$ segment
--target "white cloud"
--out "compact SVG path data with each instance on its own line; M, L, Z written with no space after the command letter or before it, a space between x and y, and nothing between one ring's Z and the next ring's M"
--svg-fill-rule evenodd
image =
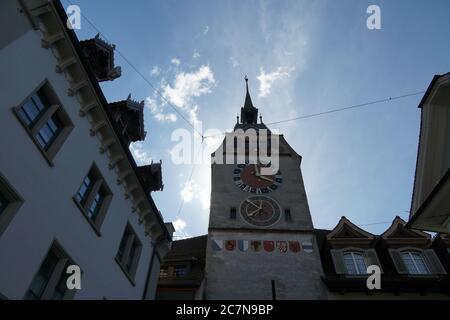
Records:
M173 222L172 220L173 227L174 225L175 231L174 236L175 240L186 239L184 238L188 238L191 236L186 232L184 231L187 225L186 221L178 217Z
M163 98L158 94L155 91L152 96L145 99L145 104L156 120L163 122L175 122L178 118L174 112L169 113L165 112L168 102L174 106L179 108L188 114L190 122L194 124L198 122L198 117L197 113L199 109L198 105L194 103L194 99L208 93L210 93L215 84L214 74L208 65L201 65L198 69L191 72L180 72L176 73L172 84L168 83L162 78L159 87L159 92L161 92Z
M200 53L199 52L195 50L192 56L193 59L196 59L200 57Z
M135 160L139 165L148 164L152 161L152 159L148 152L144 150L144 147L142 142L133 142L135 143L131 143L129 148Z
M156 76L160 74L160 70L158 66L154 66L151 71L151 75L154 76Z
M175 229L175 231L183 231L185 228L187 224L183 219L179 218L178 218L172 222L173 225Z
M239 66L239 64L238 60L234 57L232 57L234 56L230 57L230 61L231 63L233 68L235 68Z
M180 192L182 200L186 203L190 202L193 199L194 195L194 187L192 179L191 181L185 183L184 187L182 188Z
M177 65L177 66L181 64L181 63L180 59L176 58L172 58L171 61L172 64Z
M215 83L214 75L209 66L203 65L198 70L191 73L187 73L181 72L176 75L173 85L166 85L163 94L169 101L178 107L184 107L194 97L198 97L206 93L210 93L212 88Z
M164 113L164 105L160 104L159 104L157 100L150 97L145 98L145 106L148 108L155 119L161 122L174 122L178 119L177 118L176 114L172 113Z
M192 178L191 180L185 183L180 192L181 197L183 201L183 202L188 203L194 200L198 200L201 204L204 209L205 209L209 208L210 202L210 192L208 188L201 188L199 184L197 184Z
M206 24L203 30L203 35L206 35L209 31L209 26L207 25Z
M295 70L295 67L290 68L284 67L279 67L274 71L270 73L265 73L264 69L261 66L260 71L260 73L257 78L258 79L260 83L259 92L259 97L265 97L269 95L271 91L272 85L273 85L275 81L285 78L287 78L290 76L291 72Z
M174 122L178 119L177 118L176 114L172 113L162 114L164 113L158 113L154 115L155 119L162 122Z

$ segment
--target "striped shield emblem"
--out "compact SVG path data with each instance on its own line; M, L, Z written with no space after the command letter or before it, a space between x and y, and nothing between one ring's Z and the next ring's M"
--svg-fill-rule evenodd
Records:
M302 246L304 251L308 253L314 252L313 251L313 246L311 242L302 242Z
M244 252L248 250L249 246L249 241L247 240L238 240L238 249L242 252Z

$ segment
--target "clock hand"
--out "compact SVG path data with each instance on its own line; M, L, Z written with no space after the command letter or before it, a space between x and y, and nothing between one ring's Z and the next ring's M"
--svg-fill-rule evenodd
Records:
M257 209L247 214L249 217L252 216L254 216L257 211L258 213L260 209L258 207Z
M245 200L255 207L259 209L260 207L250 200L248 199Z
M269 178L262 175L259 175L259 178L270 182L274 182L274 180Z
M257 176L259 176L259 169L257 165L258 164L254 164L255 174Z

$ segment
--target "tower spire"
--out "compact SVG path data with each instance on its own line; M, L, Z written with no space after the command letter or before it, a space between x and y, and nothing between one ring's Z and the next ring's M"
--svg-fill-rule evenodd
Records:
M246 85L246 97L245 99L244 108L254 108L249 92L248 83L248 79L247 74L244 79L245 79Z
M244 79L245 79L246 85L246 95L245 99L244 106L241 110L241 123L246 124L257 124L257 121L258 109L254 107L250 96L248 85L248 79L247 74Z

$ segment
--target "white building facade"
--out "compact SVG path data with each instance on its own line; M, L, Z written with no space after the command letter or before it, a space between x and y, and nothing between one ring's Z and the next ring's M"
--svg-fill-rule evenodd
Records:
M8 0L1 3L1 19L9 28L0 30L0 74L1 92L0 125L1 131L0 150L0 297L6 299L154 299L160 261L170 247L172 229L166 225L155 205L123 138L108 109L107 103L92 72L86 65L86 59L81 56L78 41L73 31L66 28L64 9L59 2L41 0L22 1ZM70 290L65 286L67 275L66 270L68 265L78 265L81 270L81 290Z

